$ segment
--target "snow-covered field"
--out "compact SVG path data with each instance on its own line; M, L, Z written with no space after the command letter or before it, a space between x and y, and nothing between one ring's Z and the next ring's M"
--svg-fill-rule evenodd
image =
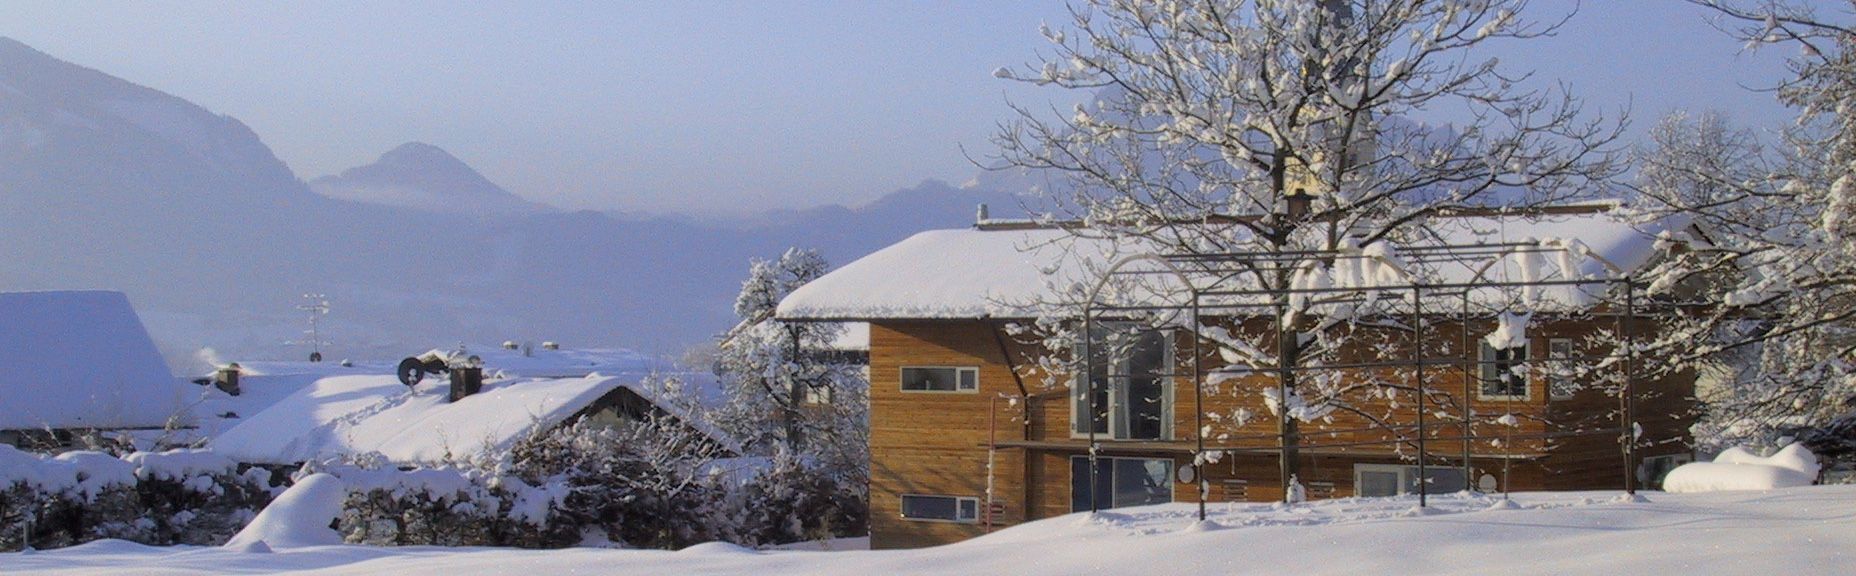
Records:
M1772 575L1849 574L1856 569L1856 486L1817 486L1770 491L1687 494L1646 493L1643 501L1622 501L1614 492L1516 494L1512 505L1492 496L1434 497L1431 514L1415 514L1411 498L1333 500L1285 510L1267 504L1213 505L1214 526L1195 525L1192 506L1176 504L1047 519L955 545L909 551L752 551L724 544L706 544L675 552L607 549L531 550L317 546L250 553L218 548L151 548L119 541L104 541L67 549L0 556L0 572L42 574L168 574L305 572L319 574L459 575L488 573L521 574L940 574L1427 574L1745 574Z

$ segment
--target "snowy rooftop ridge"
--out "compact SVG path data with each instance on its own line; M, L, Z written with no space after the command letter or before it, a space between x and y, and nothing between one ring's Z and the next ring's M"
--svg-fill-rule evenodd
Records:
M1063 298L1065 291L1097 282L1098 272L1120 258L1143 252L1137 241L1090 238L1073 233L1075 223L986 220L972 228L925 231L846 265L798 289L781 302L776 315L786 320L849 321L912 319L1023 318L1038 315L1041 303ZM1637 271L1657 255L1656 233L1678 231L1684 223L1665 220L1646 223L1633 222L1620 203L1611 202L1526 210L1468 209L1433 218L1429 237L1408 246L1539 245L1539 250L1522 250L1481 263L1436 263L1405 271L1430 284L1480 283L1603 279ZM1519 297L1542 309L1587 306L1603 288L1600 284L1530 289L1477 289L1471 297L1480 304L1491 305ZM1337 286L1368 285L1378 281L1371 277L1348 279L1342 265L1333 271L1321 271L1306 281ZM1400 247L1364 246L1364 252L1384 251L1395 261Z
M180 392L167 365L124 294L112 291L0 292L0 429L83 428L160 428L180 409Z
M620 387L631 389L647 400L658 402L655 391L642 384L642 374L608 376L597 373L578 378L514 378L486 382L482 391L454 402L448 401L449 383L441 379L428 379L408 389L393 375L349 375L323 377L218 435L208 447L239 462L288 464L331 457L378 453L390 461L403 464L438 464L512 446L532 431L559 425Z

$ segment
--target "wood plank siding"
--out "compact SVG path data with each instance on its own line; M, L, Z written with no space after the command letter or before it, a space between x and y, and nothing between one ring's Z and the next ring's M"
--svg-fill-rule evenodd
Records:
M1072 458L1086 454L1088 441L1071 437L1071 407L1065 378L1053 390L1045 388L1046 375L1031 368L1039 351L1006 335L1000 321L962 320L873 322L870 332L870 498L873 548L915 547L953 542L1026 521L1069 513L1072 506ZM1512 490L1620 489L1625 464L1618 445L1618 397L1593 389L1565 398L1551 398L1545 376L1530 377L1525 398L1484 398L1473 364L1427 367L1427 464L1461 469L1467 430L1472 487L1485 476ZM1304 424L1299 479L1314 498L1354 496L1356 464L1415 465L1416 443L1396 444L1398 434L1415 437L1416 429L1388 432L1380 424L1415 424L1417 400L1414 394L1373 395L1365 388L1347 397L1360 412L1336 411L1323 421ZM1204 386L1204 412L1211 427L1205 444L1234 450L1202 471L1210 501L1274 501L1284 496L1275 449L1278 423L1265 405L1262 390L1276 386L1274 374L1254 374ZM1638 457L1687 452L1694 375L1686 373L1637 382L1636 416L1644 430ZM1171 459L1173 469L1191 463L1201 412L1192 388L1189 340L1176 334L1171 437L1156 441L1104 441L1102 456ZM990 479L994 504L975 521L935 521L903 518L903 495L985 498ZM1584 342L1594 333L1610 326L1609 320L1545 321L1530 329L1529 356L1537 366L1546 358L1550 339L1574 339L1576 351L1593 353ZM974 391L904 391L901 374L904 367L977 367ZM1426 356L1462 358L1464 325L1440 324L1425 328ZM1342 383L1372 378L1407 384L1415 375L1407 368L1359 368L1335 372ZM1408 338L1397 335L1338 353L1345 363L1373 357L1364 347L1377 344L1395 358L1412 353ZM1199 499L1199 485L1173 482L1172 500L1191 503ZM1492 326L1472 322L1467 328L1472 347ZM1200 368L1209 370L1223 363L1205 345ZM1517 416L1514 427L1495 422L1503 413ZM1655 328L1639 318L1637 328L1647 334ZM1462 423L1465 408L1473 424Z

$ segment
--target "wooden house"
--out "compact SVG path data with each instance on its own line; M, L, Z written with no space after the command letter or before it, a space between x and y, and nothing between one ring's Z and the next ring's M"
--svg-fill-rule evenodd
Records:
M1118 249L1086 246L1070 232L1031 225L982 225L921 233L834 271L794 292L780 305L779 318L790 321L854 321L869 322L871 537L876 549L949 543L1022 522L1101 507L1204 501L1279 501L1296 484L1310 498L1400 495L1418 491L1620 489L1627 480L1652 485L1663 470L1686 459L1693 374L1633 379L1629 407L1602 385L1567 393L1566 372L1543 369L1558 359L1603 353L1593 336L1615 328L1625 311L1584 309L1538 316L1524 335L1524 347L1496 349L1482 343L1498 321L1439 314L1422 322L1425 344L1403 337L1380 342L1379 355L1461 358L1429 367L1423 407L1415 394L1354 399L1359 411L1336 411L1301 425L1293 456L1295 484L1284 483L1281 428L1268 403L1278 375L1232 371L1230 362L1184 330L1143 332L1106 369L1122 375L1085 380L1045 369L1044 350L1021 335L1054 291L1099 275ZM1653 231L1626 223L1601 206L1562 211L1544 219L1486 215L1462 220L1452 241L1471 244L1510 239L1569 238L1615 274L1628 274L1658 257ZM1388 365L1340 370L1339 379L1411 378L1411 367ZM1268 332L1243 330L1261 319L1229 314L1218 320L1240 339ZM1641 334L1656 330L1653 316L1630 318ZM1619 443L1625 432L1637 436L1628 458ZM1342 363L1364 358L1366 350L1341 351Z

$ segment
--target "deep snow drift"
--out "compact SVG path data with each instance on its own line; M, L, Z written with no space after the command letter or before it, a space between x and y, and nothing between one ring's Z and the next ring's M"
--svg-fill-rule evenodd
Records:
M116 540L52 551L0 555L0 564L9 573L82 574L141 573L145 574L260 573L295 570L321 574L386 574L454 576L479 573L750 574L762 575L969 574L1589 574L1843 574L1856 558L1856 486L1817 486L1773 491L1696 494L1646 493L1647 501L1628 501L1611 492L1516 494L1513 507L1492 496L1442 496L1432 498L1436 514L1412 514L1415 498L1341 499L1284 509L1268 504L1218 504L1211 507L1215 524L1194 526L1193 506L1180 504L1117 510L1096 516L1072 515L1028 524L960 544L922 550L814 552L750 550L708 543L678 552L594 549L544 551L340 546L308 547L255 555L219 548L149 548Z
M1769 456L1761 457L1736 446L1722 452L1711 462L1698 462L1685 464L1674 469L1663 480L1664 489L1670 492L1687 493L1732 490L1766 490L1810 485L1819 476L1820 466L1816 456L1800 444L1794 443Z
M223 546L227 549L248 552L270 551L285 548L341 544L342 535L329 526L341 515L343 502L347 494L342 481L328 474L317 473L304 478L279 495L242 530Z

